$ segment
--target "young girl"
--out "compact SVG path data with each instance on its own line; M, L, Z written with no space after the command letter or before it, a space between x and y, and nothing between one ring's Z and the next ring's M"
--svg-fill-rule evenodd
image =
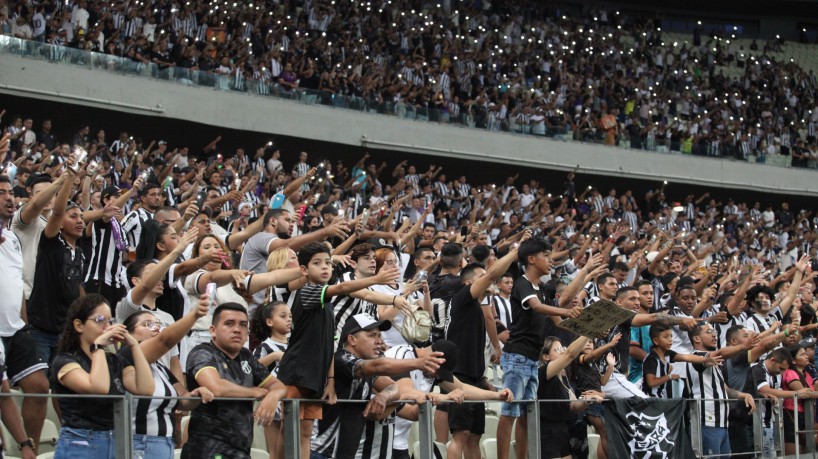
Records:
M609 380L615 366L615 357L610 351L615 347L621 338L621 334L616 334L609 342L599 348L595 348L594 342L589 340L585 345L580 356L573 361L570 370L571 382L578 392L593 391L601 392L602 388ZM603 412L602 405L592 403L583 414L587 422L592 425L600 437L597 449L597 457L601 459L607 459L607 436L603 420ZM600 369L603 365L597 364L597 360L603 356L607 357L604 372L600 374Z
M254 312L250 322L250 333L261 342L253 351L254 356L267 367L273 376L277 376L278 364L287 348L288 344L288 336L291 330L292 322L292 315L289 307L284 301L277 301L259 306ZM277 410L276 418L271 425L264 426L265 438L270 456L275 452L280 439L280 414Z

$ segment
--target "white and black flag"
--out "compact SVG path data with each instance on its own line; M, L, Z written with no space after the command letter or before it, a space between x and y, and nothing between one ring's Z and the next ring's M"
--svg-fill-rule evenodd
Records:
M686 459L695 457L690 442L689 437L684 421L685 401L678 399L644 399L635 397L627 399L616 399L605 402L605 423L608 434L609 457L629 457L637 459Z

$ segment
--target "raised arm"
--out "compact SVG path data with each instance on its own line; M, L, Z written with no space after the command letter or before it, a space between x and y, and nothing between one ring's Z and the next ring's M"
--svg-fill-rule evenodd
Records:
M55 199L51 214L49 217L48 222L43 232L46 237L51 238L56 237L60 232L62 225L62 221L73 186L73 172L69 166L63 173L61 177L66 177L60 190Z
M209 311L209 297L205 294L200 297L197 307L191 309L187 314L164 329L156 336L141 342L140 346L145 357L148 362L152 363L157 361L181 341L193 327L198 319L207 315Z
M549 380L555 377L571 363L580 353L584 349L585 345L590 339L580 335L568 348L568 349L557 358L549 363L547 369L547 379Z

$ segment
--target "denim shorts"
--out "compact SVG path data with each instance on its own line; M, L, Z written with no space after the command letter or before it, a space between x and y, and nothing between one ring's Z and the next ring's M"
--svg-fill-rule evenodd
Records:
M512 390L515 400L535 400L538 387L538 362L519 354L509 353L502 353L500 363L503 373L503 387ZM524 409L524 405L520 403L503 403L501 407L501 416L520 417Z
M174 455L175 444L172 437L154 436L135 434L133 442L134 457L149 459L173 459Z
M113 433L113 431L96 431L84 429L77 429L62 426L54 455L54 459L115 459Z

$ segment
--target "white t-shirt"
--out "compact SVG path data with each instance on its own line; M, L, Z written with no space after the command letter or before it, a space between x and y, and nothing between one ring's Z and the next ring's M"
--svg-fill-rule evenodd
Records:
M25 206L24 206L16 212L12 220L11 229L18 238L22 246L23 264L23 276L25 295L27 299L30 297L33 283L39 242L43 231L47 224L47 219L39 214L33 223L25 224L21 219L21 213Z
M412 423L412 421L397 417L395 421L395 428L393 436L393 449L402 450L409 450L408 440L409 433ZM400 346L392 347L385 352L385 357L396 359L413 359L418 357L413 347L408 345L402 345ZM431 392L434 380L426 378L420 370L414 370L409 373L415 389L421 392Z
M23 259L22 246L16 235L11 231L4 231L5 242L0 245L0 290L0 337L9 337L25 326L20 314L24 292L23 271Z

